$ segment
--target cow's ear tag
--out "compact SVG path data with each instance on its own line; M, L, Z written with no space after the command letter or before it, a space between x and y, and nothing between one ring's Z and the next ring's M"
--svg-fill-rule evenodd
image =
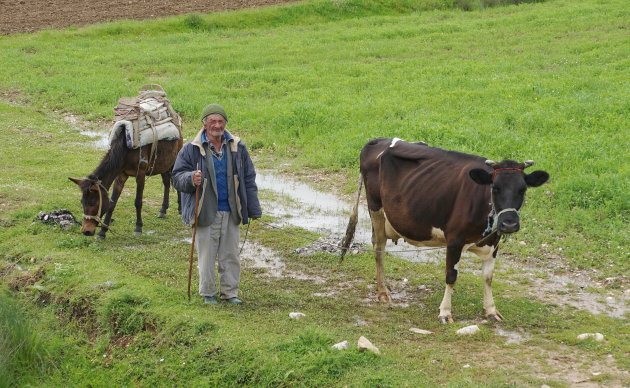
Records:
M492 175L485 170L480 168L476 168L469 171L469 176L470 176L472 180L481 185L488 185L492 183Z

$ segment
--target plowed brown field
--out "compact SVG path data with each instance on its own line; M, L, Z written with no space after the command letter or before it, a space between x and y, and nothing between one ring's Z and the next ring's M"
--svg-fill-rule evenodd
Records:
M297 0L152 0L57 0L50 1L41 0L0 0L0 35L6 35L18 33L31 32L43 29L53 29L126 19L140 20L157 18L181 14L194 13L207 13L228 10L257 7L296 2Z

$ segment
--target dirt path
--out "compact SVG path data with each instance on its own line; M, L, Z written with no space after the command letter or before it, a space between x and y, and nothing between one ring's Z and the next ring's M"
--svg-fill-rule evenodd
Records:
M274 5L295 2L297 0L180 0L176 1L160 0L110 0L104 1L82 0L57 0L53 2L41 0L0 0L0 35L8 35L17 33L32 32L44 29L57 29L125 19L142 20L191 13L204 13Z

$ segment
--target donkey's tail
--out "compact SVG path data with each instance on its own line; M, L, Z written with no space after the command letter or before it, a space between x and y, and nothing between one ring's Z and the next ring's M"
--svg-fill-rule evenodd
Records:
M361 173L359 177L356 203L355 204L347 226L346 232L341 244L340 264L341 263L349 248L354 238L356 227L358 220L358 210L361 192L363 183L363 178Z

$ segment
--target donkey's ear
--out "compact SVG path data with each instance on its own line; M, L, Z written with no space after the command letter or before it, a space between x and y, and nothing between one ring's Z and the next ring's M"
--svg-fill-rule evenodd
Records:
M492 183L492 175L485 170L480 168L476 168L469 171L469 176L470 176L472 180L481 185L487 185Z
M81 179L70 178L70 176L68 179L78 185L80 185L82 181Z

